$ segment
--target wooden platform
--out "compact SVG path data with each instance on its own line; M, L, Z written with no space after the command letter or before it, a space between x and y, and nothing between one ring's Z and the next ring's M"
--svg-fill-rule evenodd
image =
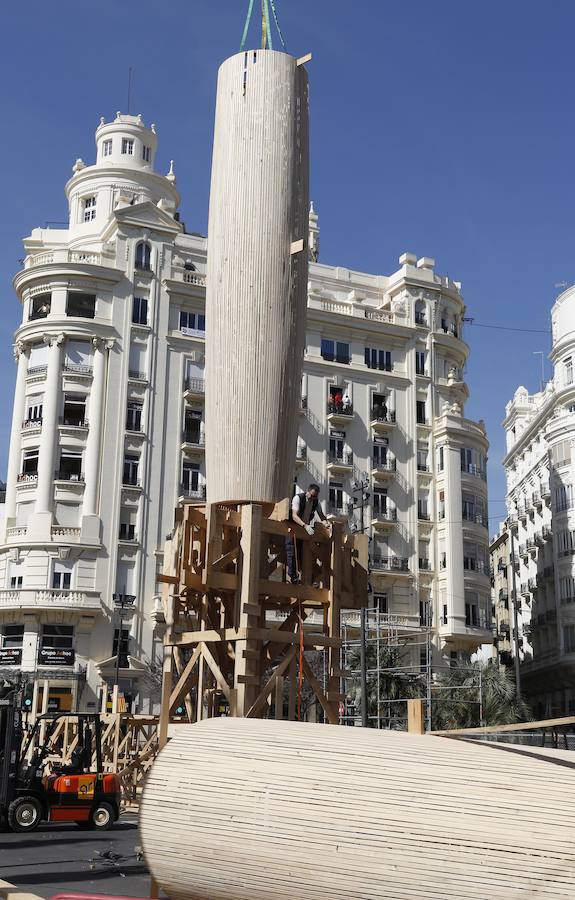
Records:
M344 532L343 526L334 523L331 532L318 524L314 536L288 520L288 499L267 510L258 504L196 506L189 504L179 511L174 531L166 546L164 573L161 578L166 623L160 742L166 741L168 725L178 708L185 711L185 721L193 722L223 714L251 718L265 716L295 720L303 685L312 690L330 723L338 723L339 704L343 699L341 662L340 609L357 609L367 603L368 556L366 535L353 536ZM292 585L286 575L286 541L296 539L302 584ZM307 652L316 649L327 657L321 680L309 664ZM322 612L313 626L306 622L311 612Z

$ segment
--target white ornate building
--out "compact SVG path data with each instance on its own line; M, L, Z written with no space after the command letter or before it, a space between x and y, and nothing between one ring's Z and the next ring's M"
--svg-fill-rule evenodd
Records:
M518 635L512 635L511 650L518 653L521 660L522 688L537 717L575 714L575 510L574 506L575 462L575 384L573 376L575 357L575 287L570 287L558 297L552 309L552 349L550 355L554 370L553 378L540 393L532 394L520 386L506 409L507 452L504 462L507 477L508 525L513 539L519 612Z
M155 578L176 505L184 499L202 499L205 489L203 424L206 238L185 232L177 213L179 198L172 169L166 177L155 173L156 134L137 117L118 115L112 123L101 122L96 133L97 157L93 166L77 161L66 187L70 216L68 229L35 229L25 241L26 259L13 284L22 306L22 323L14 336L18 367L7 482L5 531L0 550L1 669L7 675L18 665L38 682L49 680L51 705L95 707L103 686L113 684L118 661L120 688L137 709L146 708L149 691L147 668L159 649ZM434 260L405 253L392 276L369 275L318 263L319 226L313 207L310 216L310 276L306 349L295 477L300 485L319 481L326 511L362 528L362 510L352 508L354 480L368 481L363 523L371 535L373 605L414 625L432 611L434 643L439 655L469 651L491 639L486 488L486 439L483 426L462 417L468 391L462 376L469 349L462 339L463 302L458 284L434 272ZM114 609L113 594L135 596L135 611L126 624L117 661L118 616ZM235 391L236 385L222 383L221 390Z

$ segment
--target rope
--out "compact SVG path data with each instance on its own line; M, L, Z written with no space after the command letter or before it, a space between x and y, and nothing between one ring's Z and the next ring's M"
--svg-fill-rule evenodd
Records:
M265 23L265 32L263 36L265 38L267 35L267 45L270 50L273 50L272 32L271 31L269 9L268 0L262 0L262 11L264 15ZM265 47L265 39L263 39L261 44Z
M254 0L249 0L249 5L240 46L240 51L244 50L253 11Z
M286 45L279 23L275 6L274 0L270 0L271 7L274 20L276 27L283 49L286 50Z

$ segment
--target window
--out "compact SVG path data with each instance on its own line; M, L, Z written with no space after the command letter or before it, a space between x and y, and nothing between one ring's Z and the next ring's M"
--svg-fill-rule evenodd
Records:
M567 576L559 578L559 593L560 601L562 605L575 602L575 577L571 576Z
M86 416L86 396L81 394L70 394L66 393L64 396L64 403L62 420L62 424L70 426L81 426L85 424Z
M386 517L388 513L388 499L387 490L383 488L375 488L373 492L373 512L374 518Z
M486 462L485 456L481 453L471 448L460 448L461 466L462 471L470 474L477 475L485 480Z
M123 468L123 484L131 486L137 486L139 483L138 478L139 456L134 454L125 454Z
M568 653L575 652L575 625L571 624L563 627L564 652Z
M32 298L29 319L32 320L46 318L49 314L51 310L51 293L44 293L36 295Z
M74 652L73 648L74 638L74 627L70 625L43 625L42 629L39 649L38 654L38 663L42 665L73 665L74 661Z
M65 356L64 367L66 371L71 371L85 374L89 374L92 370L92 348L90 343L86 341L79 341L67 340L65 346Z
M182 492L187 496L198 496L200 492L200 485L199 481L200 477L200 464L187 461L184 461L182 468Z
M15 589L21 589L23 586L23 567L21 563L11 563L10 570L10 588L14 590Z
M425 401L418 400L416 403L416 420L418 424L426 424L426 405Z
M28 398L26 403L27 411L27 421L40 423L42 422L43 402L43 395L36 395Z
M470 571L485 572L486 568L487 548L483 545L465 541L463 543L464 565L464 569Z
M444 469L444 446L440 446L438 449L438 471L443 471Z
M364 356L365 364L368 368L386 371L392 371L392 359L390 351L380 350L366 347Z
M343 461L344 457L344 446L345 432L330 432L329 445L329 452L328 457L330 461Z
M557 554L559 558L569 556L575 554L575 531L564 530L557 533Z
M17 624L13 625L5 625L2 630L2 649L21 649L23 645L24 629L24 625Z
M22 476L24 476L22 480L34 480L37 478L38 470L38 463L39 449L24 451L23 459Z
M146 357L147 345L143 343L134 342L130 343L129 356L129 373L130 377L142 380L146 379Z
M439 491L438 514L438 518L441 522L441 520L445 519L445 494L444 490Z
M425 325L426 323L425 307L418 304L415 310L415 321L416 325Z
M395 413L388 410L387 399L384 394L374 393L372 396L372 417L380 421L395 421Z
M179 329L185 334L200 332L205 333L205 316L206 315L186 310L180 310Z
M69 316L94 319L95 315L96 296L88 293L73 291L69 291L67 297L66 314Z
M430 600L419 600L419 613L420 625L424 626L431 627L432 623L432 606Z
M128 661L130 637L128 629L122 628L120 644L119 663L120 668L127 668L129 664L129 659ZM120 632L119 628L115 628L113 637L112 656L116 657L118 653L118 641Z
M416 375L425 375L425 362L426 356L425 351L416 351Z
M136 521L136 511L129 508L122 508L120 514L119 537L120 540L129 541L134 541L136 537Z
M84 222L88 222L96 218L96 196L85 197L82 201L83 219Z
M388 614L388 593L374 593L371 599L370 607L380 614Z
M417 448L417 467L418 471L425 472L429 471L428 462L428 445L422 445Z
M141 427L143 404L141 401L129 400L127 404L126 429L128 431L141 432Z
M82 456L81 451L66 450L62 450L60 458L60 463L58 472L56 477L61 480L72 481L78 482L83 481L82 470Z
M143 298L133 297L132 319L132 323L136 324L147 325L148 319L148 298Z
M563 363L564 369L564 379L565 385L569 385L573 383L573 361L572 357L566 358Z
M142 270L150 270L151 266L150 264L151 260L151 249L149 243L142 241L136 245L135 258L135 268Z
M350 362L350 352L348 343L331 340L322 338L321 343L321 355L323 359L340 363L349 364Z
M127 155L133 155L134 145L134 140L129 138L122 138L122 154Z
M202 443L202 411L186 407L184 414L184 442L198 445Z
M561 484L560 486L555 489L555 510L558 512L564 511L571 508L572 504L572 486L570 485Z
M372 454L373 466L375 468L386 468L388 463L388 452L389 448L386 439L374 439Z
M52 578L52 588L58 590L69 590L71 586L72 572L72 566L62 562L54 562L54 568Z
M145 162L150 162L151 158L151 149L149 146L143 145L142 150L142 157Z
M418 510L418 520L429 521L430 517L428 505L428 497L420 497L417 502Z
M344 506L343 491L343 484L339 482L329 482L329 508L331 512L342 514Z
M102 155L105 157L112 155L112 140L108 139L103 141L102 148Z

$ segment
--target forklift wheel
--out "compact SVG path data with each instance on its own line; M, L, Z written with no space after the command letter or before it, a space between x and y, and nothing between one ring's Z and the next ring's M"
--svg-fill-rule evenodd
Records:
M108 830L114 824L116 817L113 807L109 804L105 802L99 802L94 808L91 814L90 821L91 827L98 830Z
M41 821L43 812L41 803L35 796L21 796L11 802L8 809L8 824L10 829L15 832L30 832L36 829Z

